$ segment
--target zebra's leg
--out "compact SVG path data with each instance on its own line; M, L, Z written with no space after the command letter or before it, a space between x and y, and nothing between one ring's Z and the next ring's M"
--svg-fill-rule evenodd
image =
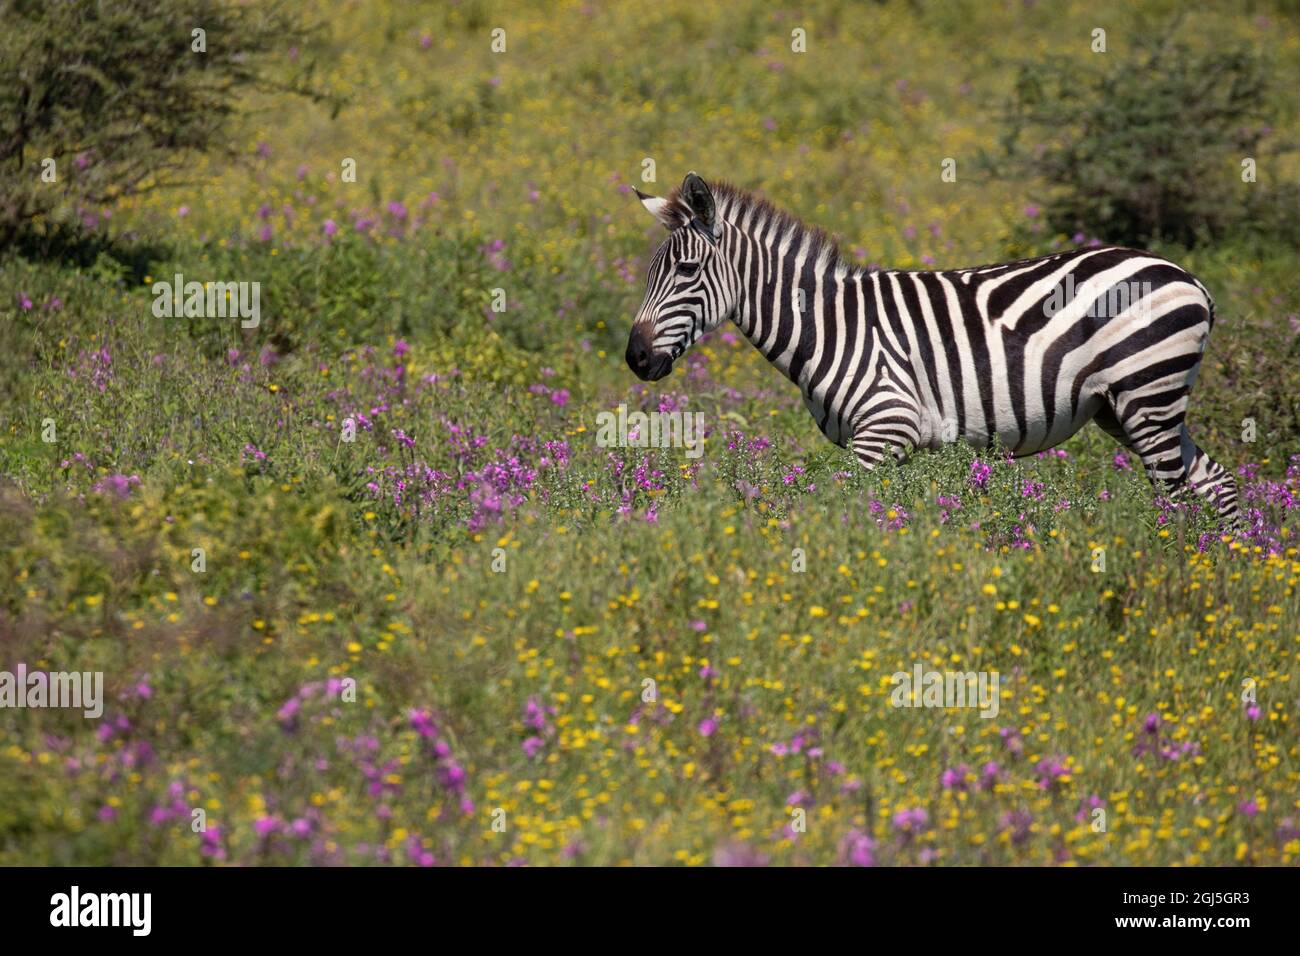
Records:
M887 435L867 432L859 432L854 435L851 444L854 452L859 461L866 470L870 471L884 459L887 454L892 454L897 461L902 462L908 458L905 446L900 445Z
M1163 381L1130 393L1109 396L1108 407L1102 409L1095 418L1100 427L1139 457L1153 486L1175 500L1185 497L1188 491L1195 492L1214 506L1221 520L1233 527L1240 526L1241 520L1235 481L1229 472L1211 458L1190 439L1184 421L1187 398L1186 388L1169 390L1169 382Z
M1191 466L1189 470L1188 482L1196 493L1214 505L1222 521L1235 530L1242 528L1246 525L1238 503L1237 484L1232 474L1187 437L1186 441L1193 449Z
M873 409L873 415L855 425L851 443L853 451L864 468L871 470L890 453L900 462L907 460L909 449L919 444L920 426L919 414L910 400L900 395L894 399Z
M1185 384L1176 380L1150 383L1118 393L1106 391L1104 407L1094 416L1097 424L1141 460L1148 479L1157 492L1175 498L1179 497L1192 459L1184 456L1182 437L1187 395Z

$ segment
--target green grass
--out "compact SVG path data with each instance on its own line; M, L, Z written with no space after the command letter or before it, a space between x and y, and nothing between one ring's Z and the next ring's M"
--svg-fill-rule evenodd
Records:
M997 136L979 117L1004 93L1015 57L1086 55L1094 5L930 8L812 4L801 14L650 3L590 14L466 3L435 14L389 3L335 14L319 72L349 103L336 118L303 104L258 103L246 136L270 155L242 168L195 164L206 189L157 195L113 211L114 242L59 259L8 251L0 261L0 316L12 345L0 355L0 666L105 672L105 719L60 710L0 709L0 863L528 863L1285 864L1300 855L1295 675L1300 642L1293 455L1299 453L1295 251L1239 242L1190 251L1165 248L1212 289L1220 311L1189 415L1197 440L1230 468L1251 463L1252 535L1220 541L1206 516L1158 506L1138 471L1116 468L1114 444L1090 427L1054 455L1008 464L988 452L989 484L972 486L973 450L959 446L868 475L818 434L795 390L734 334L712 336L657 387L637 383L620 359L655 230L625 189L654 156L662 193L688 169L729 177L834 230L863 262L960 266L1051 249L1024 212L1033 184L937 176L942 156L972 157ZM261 281L263 324L154 318L150 285L179 271L189 279ZM704 453L596 446L597 413L619 405L699 411L709 431ZM891 675L924 669L999 673L998 713L891 706ZM1258 25L1225 4L1188 18L1195 36L1245 36L1271 48L1285 77L1297 74L1295 32ZM1118 5L1104 12L1116 58L1137 15ZM789 30L807 20L811 45L803 60L789 53ZM511 52L492 55L486 34L502 20ZM359 184L336 181L342 156L358 158ZM1295 133L1294 104L1281 105L1279 129Z

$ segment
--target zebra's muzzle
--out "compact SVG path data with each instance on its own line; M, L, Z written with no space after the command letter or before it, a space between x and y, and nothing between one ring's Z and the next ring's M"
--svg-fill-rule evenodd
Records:
M633 333L629 340L626 356L628 367L643 381L657 381L667 376L672 371L673 359L669 354L654 353L637 334Z

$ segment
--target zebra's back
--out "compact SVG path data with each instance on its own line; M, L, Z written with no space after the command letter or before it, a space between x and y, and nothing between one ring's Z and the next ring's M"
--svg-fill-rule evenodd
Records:
M870 274L882 325L882 346L903 353L892 356L910 371L921 423L918 445L932 448L961 436L980 446L995 439L1019 455L1053 446L1073 434L1102 408L1107 394L1140 385L1188 389L1195 374L1212 318L1212 303L1206 289L1186 271L1166 260L1131 248L1103 247L1077 250L1015 262L939 272L880 272Z

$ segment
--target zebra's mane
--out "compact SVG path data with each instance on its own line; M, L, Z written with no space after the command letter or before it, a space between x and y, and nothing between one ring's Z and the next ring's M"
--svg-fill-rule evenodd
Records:
M808 258L813 261L823 258L828 267L852 270L854 266L842 257L838 244L830 234L819 227L807 224L797 216L776 206L766 199L748 190L724 181L709 181L708 185L716 205L718 215L724 220L738 226L743 222L747 223L747 231L754 233L762 231L759 227L769 223L775 223L775 230L769 228L765 230L770 235L782 237L791 232L791 248L798 248L806 235L809 243ZM677 206L686 207L679 187L674 187L666 197Z

